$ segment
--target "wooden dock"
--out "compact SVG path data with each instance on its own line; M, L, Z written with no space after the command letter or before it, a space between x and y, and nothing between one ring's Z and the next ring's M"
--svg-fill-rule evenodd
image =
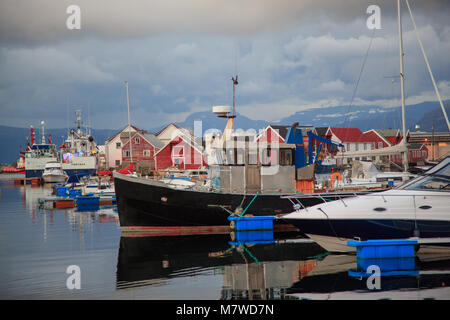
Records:
M30 181L32 185L38 185L42 184L42 179L40 178L26 178L24 173L8 173L6 174L0 174L0 181L13 181L18 184L25 184L29 181Z

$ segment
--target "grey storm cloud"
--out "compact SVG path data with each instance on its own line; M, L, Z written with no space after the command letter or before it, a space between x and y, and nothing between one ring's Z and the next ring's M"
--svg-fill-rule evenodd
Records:
M392 0L357 1L353 0L245 0L229 0L225 1L203 0L182 1L178 0L154 0L148 1L136 0L118 1L104 0L40 0L36 1L24 0L3 0L0 5L0 37L1 41L22 42L36 42L68 39L79 36L91 35L116 38L125 37L144 37L159 34L175 33L224 34L252 34L264 31L277 31L298 23L306 24L317 22L318 18L339 23L343 23L354 20L361 16L369 5L374 4L381 6L383 16L391 17L396 15L396 2ZM425 1L409 0L416 11L434 17L432 23L439 24L439 20L448 18L449 8L447 0L429 0ZM67 30L65 22L68 16L65 9L72 4L80 6L82 17L82 32L75 34Z
M193 112L210 110L211 105L231 103L232 89L230 78L235 73L239 74L238 98L239 112L255 119L275 120L304 108L348 104L372 34L366 27L367 7L372 4L380 5L382 29L375 32L373 42L359 87L356 101L361 104L397 105L399 95L398 83L388 77L398 74L398 57L396 0L374 1L333 0L317 1L234 0L222 1L202 0L128 1L2 0L0 7L0 125L25 126L43 116L51 127L65 127L67 110L83 106L85 113L89 107L93 123L100 128L120 128L126 121L125 79L129 81L134 122L144 128L152 128L171 121L182 121ZM410 1L420 32L443 97L450 97L450 67L447 54L450 50L449 4L447 0ZM431 99L432 87L410 22L404 7L404 44L408 99ZM66 8L73 3L81 7L81 30L67 30L66 25Z

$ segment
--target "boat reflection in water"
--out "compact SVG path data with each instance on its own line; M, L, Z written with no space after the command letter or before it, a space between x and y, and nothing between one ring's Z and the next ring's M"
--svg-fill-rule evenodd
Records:
M126 289L140 286L163 285L171 278L180 277L186 277L209 274L222 275L222 282L221 299L283 299L288 298L285 294L287 288L300 279L303 269L309 262L308 257L319 255L324 252L322 248L308 239L300 238L291 239L299 233L275 233L272 241L266 241L262 244L248 243L237 243L231 234L149 237L121 237L118 257L117 276L117 289Z
M232 232L228 234L176 236L121 237L118 257L116 289L120 291L139 287L168 285L173 278L186 278L211 275L221 280L220 299L228 300L243 299L369 299L450 299L450 254L430 254L420 255L415 258L399 259L390 262L386 261L359 260L354 254L330 254L309 239L301 238L298 233L275 233L272 241L237 242ZM380 288L371 289L367 287L368 277L372 274L366 274L367 263L379 264L381 269Z
M410 258L382 259L358 259L353 255L329 255L317 263L316 267L311 270L308 275L294 284L286 292L299 299L340 300L371 299L377 300L381 299L412 300L434 299L445 300L450 299L450 254L441 254L425 254ZM379 266L381 275L378 288L374 285L375 281L373 277L374 273L368 272L367 268L372 265Z

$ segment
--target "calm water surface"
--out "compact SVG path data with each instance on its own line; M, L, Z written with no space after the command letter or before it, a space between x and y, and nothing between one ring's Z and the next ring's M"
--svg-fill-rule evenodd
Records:
M140 237L122 237L116 209L111 207L89 212L80 212L75 209L39 209L38 199L52 193L49 187L18 186L13 184L0 182L0 299L243 299L450 299L450 254L410 260L405 259L394 262L400 271L393 275L381 277L381 289L370 290L367 286L367 277L362 277L357 273L366 267L358 263L354 255L331 255L315 244L303 240L296 234L278 234L274 236L275 243L259 244L241 244L236 242L234 234L191 236ZM81 271L81 290L69 290L65 284L69 276L65 271L69 265L78 265Z

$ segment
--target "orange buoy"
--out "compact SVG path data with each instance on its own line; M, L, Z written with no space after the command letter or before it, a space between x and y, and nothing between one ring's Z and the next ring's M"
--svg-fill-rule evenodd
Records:
M333 188L333 181L341 181L342 179L342 177L340 173L338 172L336 172L332 174L330 180L330 187Z

